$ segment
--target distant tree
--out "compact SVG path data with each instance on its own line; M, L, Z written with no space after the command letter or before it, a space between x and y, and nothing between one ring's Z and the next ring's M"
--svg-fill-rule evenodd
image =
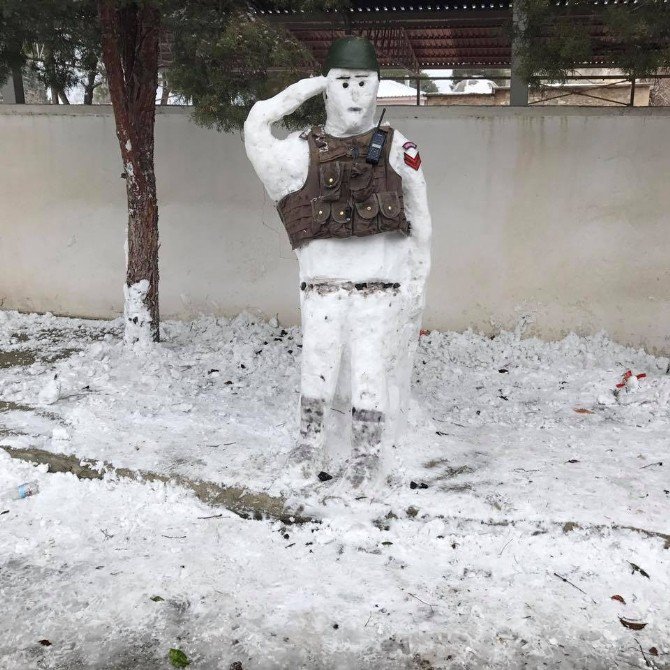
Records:
M81 83L85 90L84 102L88 104L92 102L93 90L97 84L100 41L95 0L0 0L0 75L10 69L16 86L22 87L22 71L27 65L51 92L53 103L68 102L66 89Z
M317 65L308 51L287 32L266 22L248 11L246 6L231 0L186 0L179 4L179 9L166 16L166 25L174 35L174 61L167 74L172 91L194 102L194 118L199 124L225 130L241 128L251 107L257 100L268 98L298 79L316 71ZM323 119L325 114L322 99L312 99L288 119L288 127L296 127Z
M22 74L22 70L26 62L26 58L23 45L31 38L33 34L26 10L26 5L19 0L0 0L0 84L4 83L8 78L12 77L16 103L21 104L25 103L25 95Z
M47 89L43 83L30 68L24 68L22 74L23 84L25 88L25 100L27 104L46 104L49 102L47 94Z
M599 61L610 67L620 69L631 79L649 76L662 67L670 66L670 6L662 0L638 0L634 3L610 4L604 7L597 6L590 0L576 0L560 6L550 0L514 0L520 2L526 24L517 32L522 75L532 84L537 84L542 79L565 81L574 69ZM605 28L603 36L591 37L588 21L584 19L585 12L591 14L597 11L602 18Z
M93 103L94 91L102 82L104 78L104 69L102 65L102 51L100 25L98 17L96 0L75 0L76 4L80 4L80 9L77 18L78 34L77 45L78 61L77 66L81 73L80 81L84 89L84 104L90 105Z
M420 83L420 90L424 93L428 94L433 93L438 93L439 90L435 82L431 80L422 80ZM425 72L421 72L422 75L427 76Z

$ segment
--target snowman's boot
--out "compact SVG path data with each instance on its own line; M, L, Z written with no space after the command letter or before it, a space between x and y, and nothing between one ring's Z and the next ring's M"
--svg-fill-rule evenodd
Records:
M346 477L353 488L363 488L368 484L375 483L379 476L382 438L384 423L384 415L379 411L353 408L352 413L352 454L348 461Z

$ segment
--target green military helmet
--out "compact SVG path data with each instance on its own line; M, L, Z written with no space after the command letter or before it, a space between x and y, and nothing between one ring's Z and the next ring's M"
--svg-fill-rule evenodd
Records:
M331 45L326 58L323 69L323 75L327 74L330 69L334 68L338 68L362 70L371 70L375 71L379 74L379 67L374 46L368 39L358 36L346 36L335 41Z

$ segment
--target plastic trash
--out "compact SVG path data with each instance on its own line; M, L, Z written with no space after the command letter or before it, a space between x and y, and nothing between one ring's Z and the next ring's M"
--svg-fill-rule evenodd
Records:
M2 492L0 495L0 500L16 500L25 498L37 494L39 491L38 481L31 481L11 488Z
M615 384L617 389L624 389L628 391L637 389L639 380L646 378L646 373L633 374L631 370L627 370L623 375L620 383Z

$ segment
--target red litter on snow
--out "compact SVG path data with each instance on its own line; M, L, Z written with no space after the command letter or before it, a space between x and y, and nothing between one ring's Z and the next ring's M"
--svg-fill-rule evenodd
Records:
M616 388L623 388L628 384L630 379L634 376L638 380L646 378L646 373L641 373L634 375L631 370L628 370L623 374L621 382L616 384Z

